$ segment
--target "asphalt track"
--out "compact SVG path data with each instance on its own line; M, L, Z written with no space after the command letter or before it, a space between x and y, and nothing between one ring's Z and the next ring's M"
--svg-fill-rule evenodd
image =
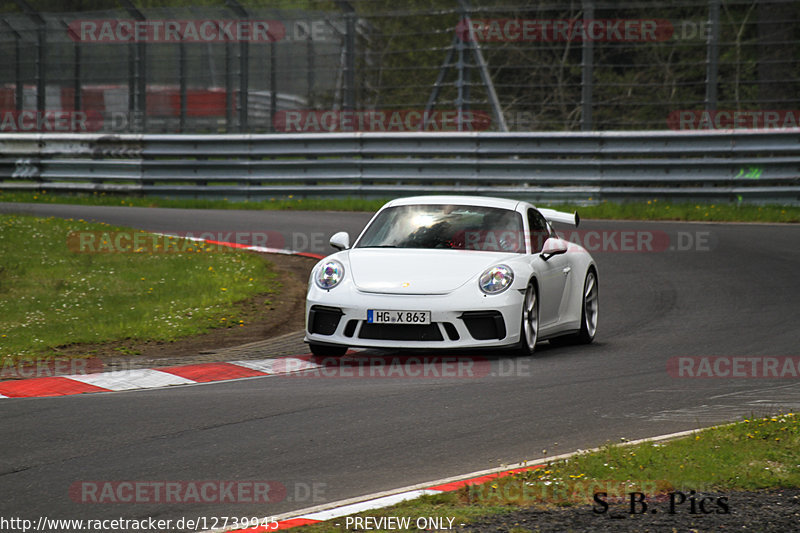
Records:
M584 221L580 229L599 231L593 254L599 266L601 312L598 339L590 346L551 347L544 342L535 357L522 360L499 352L481 354L491 359L491 373L482 376L377 378L271 377L166 389L53 398L0 400L0 516L28 518L170 518L271 515L356 496L612 442L674 432L800 406L800 379L675 378L666 370L669 359L686 356L799 356L800 226ZM368 218L366 214L234 211L211 211L0 204L0 211L92 219L160 232L205 231L278 232L286 242L307 240L306 251L319 252L314 246L341 228L355 234ZM70 487L85 481L198 481L271 480L286 488L286 496L269 503L81 503L70 497ZM618 251L621 231L634 231L658 250Z

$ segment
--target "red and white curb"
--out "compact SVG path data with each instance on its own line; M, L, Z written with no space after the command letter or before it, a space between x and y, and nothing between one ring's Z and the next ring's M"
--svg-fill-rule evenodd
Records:
M306 257L320 260L327 256L310 252L301 252L283 248L276 248L221 241L198 238L199 237L184 236L173 234L154 233L158 235L166 237L171 237L222 246L238 249L263 253L268 253Z
M40 377L15 381L0 382L0 399L63 396L89 393L122 391L158 388L177 385L186 385L280 374L322 367L310 361L310 354L294 357L281 357L279 369L275 368L276 359L208 363L151 369L122 370L103 373ZM168 234L157 234L164 236L180 238L239 249L263 253L272 253L322 259L323 255L284 249L272 248Z
M468 478L461 477L441 480L435 484L427 484L410 487L389 493L383 493L370 497L366 500L347 500L328 505L326 509L314 508L276 517L275 522L251 528L235 530L217 529L205 533L221 533L225 532L246 533L267 533L273 531L290 529L296 527L313 524L364 512L388 507L404 501L418 498L425 495L431 495L454 491L466 486L482 484L495 479L510 476L517 473L541 467L543 465L527 466L516 465L516 468L507 467L470 474Z
M311 354L292 357L282 357L275 359L251 360L196 364L149 369L135 369L74 375L40 377L0 382L0 398L21 398L63 396L89 393L127 391L141 389L149 389L180 385L187 385L284 374L323 367L311 360Z
M524 462L439 480L389 491L336 502L303 510L295 511L264 520L269 525L235 530L222 528L209 531L204 533L267 533L326 521L391 506L403 501L415 499L421 496L455 491L465 486L478 485L500 478L507 477L517 473L540 468L549 463L570 458L580 454L600 451L605 447L599 447L538 459L531 462ZM634 440L626 441L620 446L634 446L639 444L665 441L693 435L701 429L694 429L669 434Z

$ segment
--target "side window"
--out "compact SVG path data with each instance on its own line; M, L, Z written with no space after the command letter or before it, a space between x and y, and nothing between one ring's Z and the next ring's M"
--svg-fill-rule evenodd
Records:
M537 253L541 252L545 240L550 236L546 220L543 217L539 212L533 209L529 209L527 215L529 227L532 253Z

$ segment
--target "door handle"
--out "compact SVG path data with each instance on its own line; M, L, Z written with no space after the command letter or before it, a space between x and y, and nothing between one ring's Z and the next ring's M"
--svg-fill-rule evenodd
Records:
M565 276L569 274L571 270L571 267L567 266L561 271L563 272Z

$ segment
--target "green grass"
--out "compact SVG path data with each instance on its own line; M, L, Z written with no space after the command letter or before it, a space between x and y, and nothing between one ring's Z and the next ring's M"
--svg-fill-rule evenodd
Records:
M654 199L641 202L619 203L602 202L596 205L581 206L571 205L554 205L554 209L577 210L582 218L591 219L650 220L734 222L749 222L796 223L800 222L800 206L731 204L699 203L670 203Z
M46 192L16 192L0 191L0 202L56 203L89 205L183 208L218 209L278 210L318 210L374 212L389 199L329 198L278 196L265 200L206 199L121 196L110 194L54 194ZM588 197L588 205L566 204L539 204L539 206L567 210L577 210L583 219L656 220L733 222L763 222L800 223L800 206L764 205L753 205L729 203L671 203L654 199L637 202L617 203L607 202L595 203Z
M347 211L375 211L388 200L371 200L356 198L312 198L296 197L292 195L282 196L257 201L228 199L165 198L146 196L124 196L103 193L85 194L55 194L48 192L16 192L0 191L0 202L17 202L55 204L66 204L110 206L151 207L209 209L281 210L309 210L320 211L324 210Z
M608 445L595 452L579 454L568 459L548 463L538 468L498 478L483 484L463 487L456 491L423 497L386 508L362 513L356 516L385 517L413 517L432 517L455 518L454 524L466 523L532 506L544 508L578 505L593 505L594 492L607 492L607 502L632 492L643 492L648 500L671 491L723 492L800 487L800 417L792 412L771 417L750 419L737 423L700 431L688 437L659 443L648 442L635 445ZM304 527L299 531L320 532L345 530L345 518Z
M272 292L279 288L270 265L258 256L242 252L213 253L220 249L181 240L172 240L174 253L140 251L136 253L77 253L75 241L68 246L70 235L88 235L80 232L107 232L122 231L131 236L132 230L78 220L0 214L0 359L5 362L37 359L54 355L53 348L79 343L97 343L130 339L138 341L169 341L207 331L211 328L241 324L233 304L256 294ZM101 233L91 233L96 242Z
M546 466L500 480L496 485L523 483L533 484L539 489L547 486L556 491L560 485L567 489L580 489L589 486L582 480L598 480L625 483L659 491L672 489L685 490L751 490L800 486L800 417L792 413L774 417L751 419L735 424L706 430L689 437L661 443L644 443L633 446L607 445L597 452L577 455L567 461L553 463ZM547 501L547 490L534 490L532 493L536 500L540 494L545 496L542 500ZM491 502L494 498L490 492L479 493ZM510 492L499 490L499 495ZM627 493L631 487L624 487Z

